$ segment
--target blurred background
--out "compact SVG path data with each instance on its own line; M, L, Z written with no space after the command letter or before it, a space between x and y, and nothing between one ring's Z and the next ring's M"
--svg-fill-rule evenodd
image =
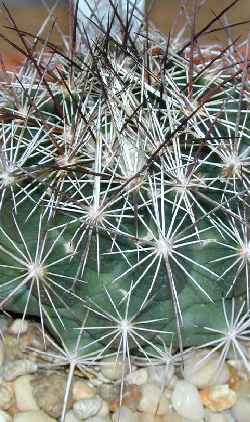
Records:
M46 0L46 3L41 0L5 0L4 3L8 9L18 28L36 35L48 14L48 9L54 8L53 15L57 23L63 33L67 34L69 30L68 5L68 0L57 0L57 4L55 7L55 0ZM165 33L168 34L179 15L179 20L176 24L174 31L175 35L180 30L186 20L186 15L191 17L194 5L194 0L183 1L179 0L137 0L137 4L138 10L148 10L149 17L158 28ZM246 21L250 20L250 0L239 0L227 14L227 21L221 20L221 25L230 24L241 22L245 23L230 28L233 39L240 37L239 43L246 39L250 28L250 24ZM197 32L216 16L223 9L231 4L233 0L207 0L199 11L199 4L205 0L197 0L197 12L195 28ZM19 38L13 31L5 27L10 26L8 13L2 4L0 7L1 11L0 18L0 33L6 37L13 43L21 45ZM212 26L214 31L210 34L206 33L200 40L203 44L215 44L219 43L227 44L227 34L222 30L218 22ZM19 63L21 55L17 53L13 47L1 39L0 42L0 51L5 61L7 67L11 67ZM108 11L108 0L100 0L97 10L101 18ZM50 39L53 43L60 43L60 32L55 25L51 34ZM79 4L84 14L89 15L89 9L85 0L80 0ZM43 38L46 37L51 29L51 21L49 21L43 32ZM126 0L118 0L120 9L124 8L126 4ZM187 3L186 7L181 16L179 14L182 3ZM92 7L96 4L95 0L87 0ZM190 36L190 30L188 27L185 36Z

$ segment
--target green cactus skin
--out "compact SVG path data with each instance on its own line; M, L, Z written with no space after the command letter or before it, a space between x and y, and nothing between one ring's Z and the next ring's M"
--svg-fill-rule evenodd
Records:
M49 57L36 44L36 55L28 51L26 61L16 76L5 74L6 81L1 84L1 152L0 293L1 309L38 317L58 337L68 351L73 353L77 342L80 354L94 356L93 361L112 352L143 357L162 352L163 344L178 347L182 353L185 347L218 344L228 330L229 312L232 306L242 319L246 332L249 309L249 191L250 135L249 82L246 77L248 65L246 59L242 69L227 50L213 62L206 61L207 50L203 51L204 60L195 65L192 60L198 55L188 47L176 49L174 39L169 42L151 27L134 31L122 26L120 33L111 27L98 29L92 40L79 30L75 51L55 49Z

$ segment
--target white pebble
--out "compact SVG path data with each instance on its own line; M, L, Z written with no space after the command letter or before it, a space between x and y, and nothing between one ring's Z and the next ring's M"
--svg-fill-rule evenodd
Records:
M228 422L228 420L224 414L220 412L221 413L213 412L205 407L205 414L206 414L205 418L206 422Z
M152 414L155 414L159 416L165 415L168 411L170 402L168 398L163 394L161 394L161 389L155 385L153 384L146 384L142 386L141 387L142 391L142 395L138 408L139 411Z
M137 413L132 412L130 409L125 406L122 406L114 412L112 418L112 422L138 422L138 418Z
M205 412L196 386L185 380L179 380L176 384L173 390L172 397L172 402L174 410L182 416L182 417L192 419L198 421L204 418Z
M29 373L33 373L37 372L38 366L33 362L29 360L26 359L22 360L8 361L3 367L3 379L6 381L13 381L19 376L24 375Z
M203 389L212 386L221 384L225 384L228 380L230 375L228 367L226 363L223 364L221 368L220 364L218 370L219 354L215 352L208 357L208 350L202 350L197 352L192 356L185 360L184 367L184 372L183 376L185 380L189 381L200 389Z
M81 420L75 416L74 412L72 411L74 410L68 410L70 411L66 412L64 422L80 422Z
M10 327L10 331L15 334L21 334L27 331L28 327L28 322L25 320L19 319L15 319L15 320Z
M0 410L0 422L12 422L13 419L12 418L8 413L2 410Z
M248 397L238 397L237 401L231 409L231 411L234 417L237 422L249 422L250 420L250 398Z
M21 412L23 412L35 410L39 410L37 403L34 398L32 392L33 392L33 388L30 382L34 379L32 375L24 375L19 377L14 381L13 385L16 401L17 410Z
M130 374L127 378L127 381L130 383L140 386L146 383L147 383L147 368L145 367L136 370Z
M96 416L89 418L85 419L85 422L107 422L107 420L108 419L97 416Z
M148 379L148 383L153 384L154 384L161 387L162 385L167 386L168 386L174 374L174 369L173 365L169 365L167 368L166 365L160 365L158 366L149 366L147 369Z
M128 362L127 358L124 363L121 355L117 356L112 356L105 358L102 359L100 363L100 369L102 374L106 379L111 380L117 380L121 379L122 375L127 375L129 368Z
M99 397L91 397L93 398L88 398L75 402L73 406L73 410L76 417L80 419L86 419L91 417L92 416L96 415L101 408L102 404L102 399Z
M57 420L48 416L48 415L41 411L32 411L28 412L24 412L16 413L14 417L13 422L57 422Z

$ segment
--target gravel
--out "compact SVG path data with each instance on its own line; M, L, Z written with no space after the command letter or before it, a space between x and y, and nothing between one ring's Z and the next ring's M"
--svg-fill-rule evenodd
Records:
M124 378L121 380L123 367L121 357L108 357L99 361L93 371L89 371L89 378L78 370L74 372L71 383L67 385L68 375L68 368L65 364L60 366L56 361L58 351L50 341L44 338L38 325L30 321L11 320L3 315L0 322L3 340L0 345L0 422L61 422L63 411L65 415L65 422L136 422L250 422L250 374L241 361L232 359L233 355L218 369L221 355L217 352L213 353L209 349L192 351L188 359L184 361L184 371L182 371L182 363L165 365L157 363L154 367L148 363L141 368L132 361L131 368L126 361ZM64 394L66 387L68 392L67 407L64 403ZM122 381L124 395L120 395ZM246 342L244 349L248 351L249 344ZM117 365L114 370L115 361Z

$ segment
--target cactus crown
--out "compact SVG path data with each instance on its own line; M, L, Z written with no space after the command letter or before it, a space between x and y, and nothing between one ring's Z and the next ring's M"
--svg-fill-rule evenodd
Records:
M90 364L110 353L121 353L123 357L147 358L164 355L165 345L174 345L183 353L183 347L219 344L230 328L230 313L237 316L246 330L249 311L249 178L250 130L248 62L233 43L219 52L199 46L199 38L194 36L189 42L165 37L142 19L132 25L133 10L129 9L125 22L120 21L116 7L110 2L112 12L106 26L100 22L92 23L96 33L92 37L77 23L70 41L65 37L63 50L38 36L32 43L30 36L18 30L26 60L17 73L4 72L4 80L1 84L1 144L0 167L1 176L0 275L1 309L38 317L60 340L69 354L77 349L77 355ZM49 54L44 51L44 46L49 47Z

